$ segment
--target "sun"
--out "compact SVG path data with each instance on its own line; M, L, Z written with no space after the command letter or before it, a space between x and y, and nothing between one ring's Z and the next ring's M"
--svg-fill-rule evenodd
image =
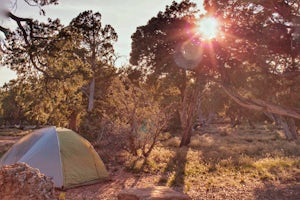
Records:
M203 17L198 23L197 32L201 35L202 39L209 40L216 38L219 32L219 23L217 19L213 17Z

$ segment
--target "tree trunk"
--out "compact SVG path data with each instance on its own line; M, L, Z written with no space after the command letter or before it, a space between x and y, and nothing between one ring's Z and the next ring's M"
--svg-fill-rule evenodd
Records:
M281 125L280 122L280 116L278 115L273 114L275 122L275 125L279 127Z
M132 152L132 155L137 156L138 154L137 149L135 144L135 140L133 136L132 137L131 132L128 136L129 146L129 150L131 154Z
M180 142L180 147L185 146L186 146L190 143L190 139L192 134L192 130L193 120L197 113L197 108L199 107L200 101L200 91L198 85L200 80L196 80L196 84L192 87L188 89L185 90L183 101L181 102L180 111L180 115L181 125L183 130L181 144Z
M69 122L69 128L74 131L77 132L78 130L78 123L77 125L78 117L78 113L75 111L73 111L70 117Z
M183 131L182 139L181 140L180 147L187 146L190 142L192 134L192 127L190 124L190 126L185 128Z
M279 120L279 121L281 125L287 140L293 140L297 139L298 134L297 133L297 128L296 128L294 120L291 118L290 117L287 121L284 117L280 117Z
M205 120L205 125L208 125L212 123L212 122L216 117L217 116L216 113L210 112L208 116L206 122Z
M296 140L298 137L298 132L297 128L295 124L295 122L293 118L289 118L287 121L287 123L289 127L290 131L292 135L293 140Z
M137 130L136 113L136 107L134 107L134 109L131 115L130 130L128 134L129 149L131 153L135 156L139 155L138 154L138 150L137 152L138 149L136 145L136 139L135 139L137 135Z
M249 125L251 129L255 129L256 128L253 122L251 121L253 120L247 119Z
M203 125L205 124L205 119L203 115L203 113L201 107L201 99L199 98L198 106L197 106L196 110L197 120L198 124L202 126Z
M91 112L93 110L94 106L94 102L95 86L95 78L94 76L90 84L89 89L88 105L88 112Z
M266 112L263 113L272 121L276 123L275 124L276 126L280 126L279 117L274 114Z

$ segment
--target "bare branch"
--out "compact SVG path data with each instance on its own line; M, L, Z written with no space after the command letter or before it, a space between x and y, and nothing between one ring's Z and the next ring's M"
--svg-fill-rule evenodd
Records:
M89 97L88 88L86 87L81 87L81 92L87 97Z
M0 26L0 31L4 33L6 35L7 32L9 32L9 29L5 28L2 26Z
M28 35L21 22L25 22L30 26L31 32L32 34L32 19L28 18L24 18L18 17L10 12L7 13L7 17L8 17L14 20L15 21L22 32L23 36L24 39L26 44L29 46L30 46L30 43L28 39Z
M30 3L30 0L23 0L30 6L36 7L34 6L36 6L40 8L41 7L38 3L34 2L34 5L31 1Z
M36 69L40 72L41 72L46 76L48 76L47 72L38 66L34 59L34 55L30 52L29 51L29 56L30 60L34 67Z
M293 109L277 105L258 99L251 99L245 98L240 95L227 86L223 84L220 84L221 87L228 96L234 101L241 106L249 109L258 111L271 113L283 116L286 116L298 119L300 119L300 109L293 108Z

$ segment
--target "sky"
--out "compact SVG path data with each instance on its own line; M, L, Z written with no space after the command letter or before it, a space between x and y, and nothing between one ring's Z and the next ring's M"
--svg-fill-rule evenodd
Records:
M118 34L118 41L114 45L116 53L121 57L116 64L120 66L123 64L128 63L131 46L131 36L135 31L138 26L145 25L149 19L157 15L158 12L164 10L166 6L171 4L173 0L76 0L78 1L70 0L60 0L59 5L53 6L48 6L44 7L46 13L45 17L39 15L39 9L27 6L23 1L18 0L17 6L14 10L14 12L17 16L28 17L42 21L44 21L48 18L59 18L64 25L66 25L80 13L86 10L92 10L95 12L100 12L102 16L102 23L112 25ZM12 79L16 77L15 73L5 67L0 66L0 86ZM5 20L1 22L4 27L15 28L13 21ZM197 0L196 2L201 5L202 0Z

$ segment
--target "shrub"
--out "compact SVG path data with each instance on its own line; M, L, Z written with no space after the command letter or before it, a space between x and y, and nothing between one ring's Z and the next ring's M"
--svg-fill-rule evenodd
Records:
M180 138L176 136L170 139L165 142L165 145L169 147L179 147L180 145L181 140L180 139Z

